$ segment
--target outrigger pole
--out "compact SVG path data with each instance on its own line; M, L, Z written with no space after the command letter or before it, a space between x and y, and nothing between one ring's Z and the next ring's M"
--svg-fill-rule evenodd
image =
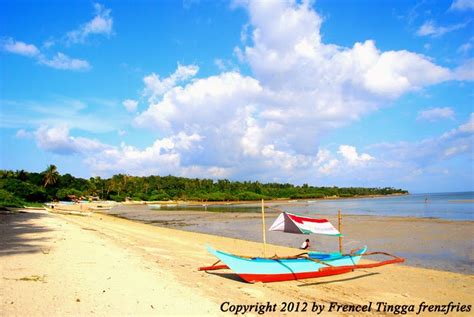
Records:
M265 220L264 199L262 199L261 202L262 221L262 225L263 243L263 252L265 258L266 256L266 231Z

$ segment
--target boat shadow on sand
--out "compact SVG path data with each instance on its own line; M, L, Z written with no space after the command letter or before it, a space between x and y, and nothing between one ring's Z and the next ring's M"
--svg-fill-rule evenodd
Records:
M296 286L301 287L314 286L334 283L343 282L360 279L362 278L366 278L371 276L381 274L378 272L374 272L370 273L360 272L357 276L353 276L344 278L334 279L322 281L314 281L299 279L293 280L296 281L301 282L301 284ZM247 283L240 277L234 273L230 273L212 272L208 271L205 273L212 275L217 276L238 282L242 282ZM355 272L352 273L356 274Z

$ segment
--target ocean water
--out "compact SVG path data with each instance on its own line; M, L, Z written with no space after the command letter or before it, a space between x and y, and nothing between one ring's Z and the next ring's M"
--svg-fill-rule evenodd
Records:
M281 203L266 203L267 208L273 209L301 214L317 214L322 215L329 214L333 215L340 208L344 214L359 215L392 216L427 218L437 218L449 220L474 220L474 192L460 192L458 193L436 193L416 194L370 198L341 199L333 200L301 200ZM223 205L195 206L161 207L164 210L171 210L175 209L186 210L225 212L260 212L260 208L259 204L249 204L229 205L221 204Z
M296 212L305 214L321 212L333 214L335 210L340 209L346 214L363 215L392 216L396 216L426 218L437 218L451 220L474 220L474 192L463 192L459 193L439 193L415 194L400 196L393 196L377 198L366 198L318 201L311 201L307 202L307 206L292 206L288 207Z

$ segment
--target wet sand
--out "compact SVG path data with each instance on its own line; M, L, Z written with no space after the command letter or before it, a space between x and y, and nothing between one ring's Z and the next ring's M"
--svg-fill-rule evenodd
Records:
M446 305L450 302L473 305L474 277L469 275L398 265L387 266L369 270L359 270L344 275L315 279L263 284L247 284L229 271L203 272L197 271L197 267L214 263L216 259L205 251L205 244L237 254L260 255L262 249L260 243L153 226L99 214L88 217L53 215L38 211L29 211L25 214L0 215L1 224L0 261L1 268L0 293L2 314L6 316L151 315L195 314L200 315L224 315L220 308L223 302L242 305L271 302L281 308L282 302L318 303L326 308L324 315L354 315L354 313L327 313L330 303L366 305L370 302L385 302L391 305L419 305L423 302ZM298 251L290 248L268 245L269 254L291 255ZM281 315L280 311L267 315ZM370 315L381 315L373 310ZM385 229L389 236L392 229Z

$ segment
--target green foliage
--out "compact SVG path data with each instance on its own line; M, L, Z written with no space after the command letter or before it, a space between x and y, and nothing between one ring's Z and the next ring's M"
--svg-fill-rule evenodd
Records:
M239 193L236 196L238 200L259 200L267 198L266 196L252 192L246 191Z
M11 193L5 190L1 189L0 190L0 207L16 207L20 208L23 207L25 203L20 199L16 197Z
M125 201L126 197L125 195L111 195L109 198L114 201L118 202L122 202Z
M60 200L68 200L69 198L69 196L73 195L77 197L78 198L84 195L83 194L81 191L80 191L74 188L60 188L56 193L56 198Z
M20 198L21 200L39 202L44 202L46 199L46 193L43 188L28 182L24 182L18 179L12 178L4 178L0 180L0 189L2 189L9 192L16 197Z
M309 199L335 197L351 197L373 195L404 194L408 191L389 187L383 188L366 188L352 187L348 188L330 187L317 187L306 184L299 186L290 184L250 182L231 181L226 179L215 181L211 179L195 179L171 176L155 176L139 177L122 174L115 175L108 179L97 177L87 179L77 178L69 174L60 175L54 165L50 165L47 170L41 173L32 173L24 171L16 171L0 170L0 189L16 198L21 202L42 202L52 199L67 199L68 195L83 196L97 196L101 199L109 199L117 201L124 201L128 196L135 200L164 201L172 199L179 200L214 201L277 199Z

